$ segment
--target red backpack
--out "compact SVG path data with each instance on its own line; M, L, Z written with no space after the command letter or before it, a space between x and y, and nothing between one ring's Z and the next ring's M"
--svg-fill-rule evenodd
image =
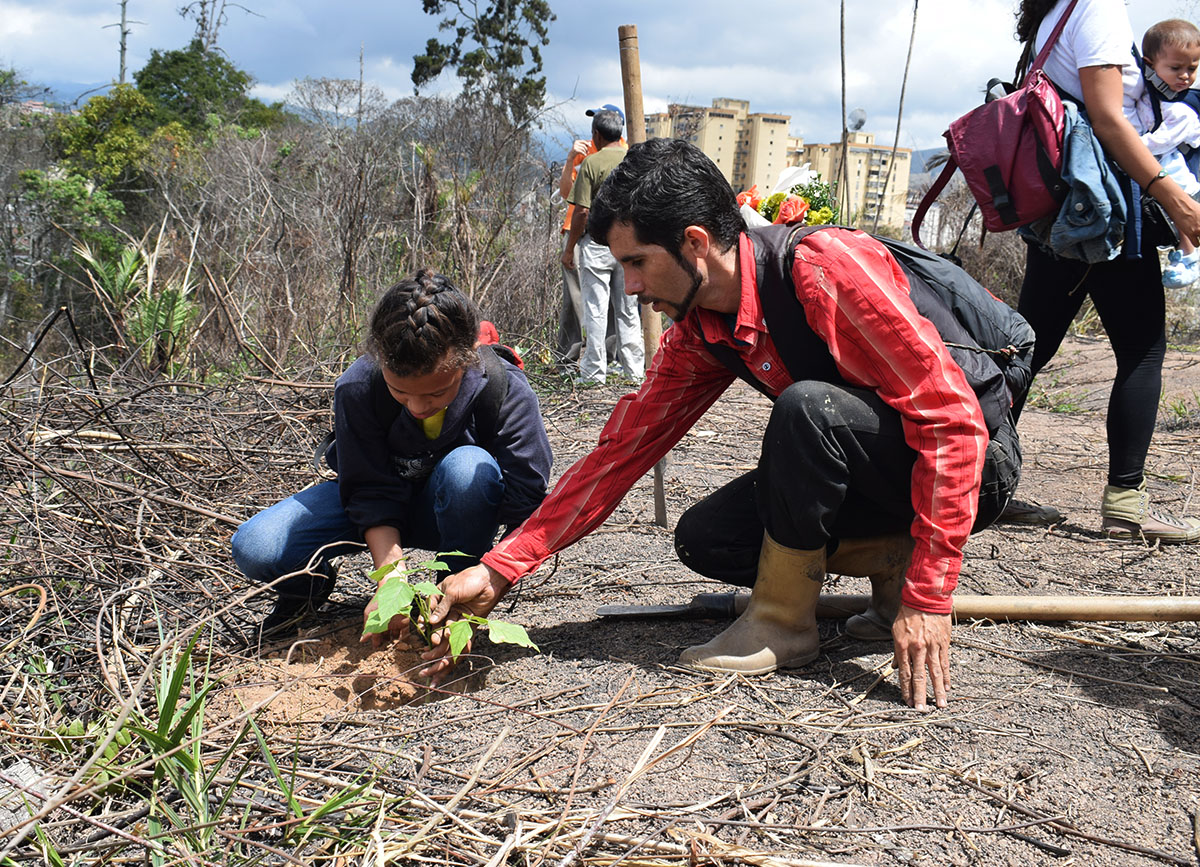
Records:
M918 231L926 213L958 167L961 172L981 212L985 229L994 232L1014 229L1057 212L1068 189L1061 177L1064 113L1062 101L1054 85L1041 70L1078 0L1071 1L1019 87L1005 84L1006 96L992 97L991 90L1002 82L995 78L988 82L986 103L954 121L944 134L950 155L943 170L920 203L912 222L913 241L923 248Z

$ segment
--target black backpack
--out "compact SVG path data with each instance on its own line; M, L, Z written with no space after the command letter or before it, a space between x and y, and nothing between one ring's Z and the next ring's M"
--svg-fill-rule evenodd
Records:
M515 351L506 345L498 344L482 344L477 347L484 371L487 375L485 386L472 405L476 433L480 445L485 446L494 439L501 425L501 409L507 397L509 385L508 375L501 358L515 366L520 367L520 360ZM336 446L335 431L331 430L315 447L312 458L313 470L320 473L322 460L336 472L336 456L330 453ZM376 412L385 429L389 428L399 416L403 407L388 395L388 399L377 401ZM386 388L380 390L375 387L374 377L382 378L382 374L376 369L372 382L372 392L387 394Z
M911 297L918 311L933 323L979 399L990 434L995 432L1008 416L1011 404L1023 398L1032 382L1031 360L1035 333L1022 316L992 294L962 269L939 256L889 238L873 236L891 253L909 280ZM812 377L812 372L803 366L815 356L804 343L807 334L818 340L807 326L803 309L793 293L764 292L760 281L760 296L770 332L797 336L795 340L775 340L776 348L792 376ZM708 349L730 370L766 395L765 387L753 376L730 347L709 344ZM833 227L829 226L793 227L783 242L786 255L780 262L790 287L795 246L807 235ZM749 230L758 243L771 244L771 235L781 231L782 226ZM830 369L815 371L816 375L840 378L830 359Z

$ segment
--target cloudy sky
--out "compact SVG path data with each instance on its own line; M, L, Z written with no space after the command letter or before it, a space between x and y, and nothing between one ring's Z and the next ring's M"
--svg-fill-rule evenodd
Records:
M645 110L660 111L671 101L707 105L716 97L749 98L752 111L790 114L793 133L810 142L836 141L840 133L839 4L830 0L725 0L568 2L549 0L556 16L544 54L551 103L557 107L545 130L552 139L568 143L571 133L588 130L587 107L622 102L617 27L637 24ZM436 31L436 19L422 13L420 0L244 0L239 8L230 3L219 43L232 61L257 79L255 94L267 100L286 99L296 78L311 77L357 78L361 47L367 80L392 97L409 96L412 57ZM979 102L984 83L992 76L1009 77L1019 48L1012 35L1014 0L918 0L916 35L905 101L900 146L923 148L938 146L947 123ZM14 66L31 82L50 84L68 101L88 87L114 80L118 73L118 27L118 0L0 0L0 66ZM882 143L892 142L914 6L913 0L846 0L847 107L866 110L866 127ZM127 0L131 29L127 68L140 69L152 49L179 49L189 41L193 26L176 12L184 0ZM1200 0L1131 0L1127 6L1136 35L1161 17L1197 17Z

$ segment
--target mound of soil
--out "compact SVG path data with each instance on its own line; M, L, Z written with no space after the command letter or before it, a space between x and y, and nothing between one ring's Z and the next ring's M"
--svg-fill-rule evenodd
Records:
M245 659L241 665L222 674L222 686L209 695L209 711L217 718L227 718L253 709L257 720L271 724L313 724L369 712L390 712L429 698L427 686L417 674L424 664L418 652L387 645L377 649L372 643L360 643L362 617L356 617L318 630L287 645L264 652L260 657Z

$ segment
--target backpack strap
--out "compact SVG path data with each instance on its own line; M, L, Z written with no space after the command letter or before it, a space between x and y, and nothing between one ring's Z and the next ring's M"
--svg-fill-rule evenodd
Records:
M487 445L494 440L500 428L502 407L507 397L509 384L507 371L501 357L516 366L518 358L513 350L502 344L480 344L478 351L486 377L485 384L472 406L477 440L482 445ZM321 473L321 464L335 443L336 432L332 429L315 446L310 464L316 473ZM389 396L387 400L378 402L375 409L385 427L390 427L402 410L400 404Z
M912 221L911 231L914 242L923 249L927 249L920 239L920 228L929 209L946 186L958 165L953 156L949 156L943 170L931 186L919 204Z
M474 402L473 409L476 436L482 446L491 443L498 433L501 425L501 410L508 394L509 382L507 371L501 357L505 357L515 365L515 355L512 350L502 344L484 344L477 347L486 376L485 386Z
M1071 0L1046 42L1031 66L1026 72L1026 80L1034 72L1042 68L1048 58L1051 51L1065 27L1066 22L1077 4L1077 0ZM1035 33L1033 41L1037 38Z

